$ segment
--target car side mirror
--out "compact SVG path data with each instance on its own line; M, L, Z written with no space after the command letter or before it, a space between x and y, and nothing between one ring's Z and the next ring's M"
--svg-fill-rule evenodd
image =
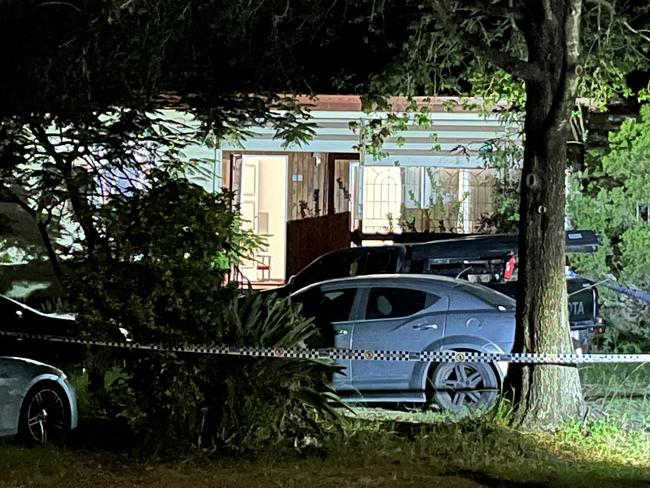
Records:
M18 310L15 313L18 319L22 319L24 315L22 311Z
M288 285L292 285L294 283L295 279L295 276L297 275L293 275L291 276L290 276L287 282Z

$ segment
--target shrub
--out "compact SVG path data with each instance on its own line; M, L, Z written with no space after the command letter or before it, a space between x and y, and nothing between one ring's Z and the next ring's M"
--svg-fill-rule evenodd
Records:
M211 194L185 180L154 171L147 189L134 189L131 194L114 196L102 207L96 217L102 248L78 253L74 279L69 283L84 331L94 337L123 339L121 329L125 329L134 341L179 346L203 344L256 345L289 347L300 343L313 332L313 325L302 318L288 301L265 297L238 300L236 287L225 285L224 257L247 252L237 229L238 215L232 209L230 193ZM334 415L326 400L332 396L327 383L328 366L312 362L269 361L164 352L103 350L94 357L103 369L117 362L124 373L111 387L108 411L126 418L141 436L143 450L157 454L170 454L195 446L222 448L253 449L268 441L289 442L304 428L318 429L313 416Z

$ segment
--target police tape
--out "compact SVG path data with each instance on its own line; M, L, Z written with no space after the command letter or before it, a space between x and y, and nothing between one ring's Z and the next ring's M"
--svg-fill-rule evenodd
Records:
M181 353L185 353L262 358L319 359L368 361L427 362L503 362L525 364L566 364L625 363L650 363L650 353L632 354L530 353L478 352L447 350L428 351L376 350L360 350L335 348L315 349L295 347L291 348L275 347L243 347L219 345L209 346L205 345L193 346L170 346L159 344L145 344L123 341L109 341L9 331L0 331L0 336L11 337L18 339L115 348L131 350L140 350Z

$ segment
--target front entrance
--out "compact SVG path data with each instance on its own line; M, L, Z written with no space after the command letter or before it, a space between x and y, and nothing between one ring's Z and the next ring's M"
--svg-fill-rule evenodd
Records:
M287 183L287 156L243 155L241 163L241 177L239 195L240 205L244 228L252 230L265 239L266 243L263 248L257 251L254 260L242 264L240 270L252 284L260 283L265 285L280 284L285 281L286 253Z
M235 192L238 205L246 228L265 238L268 243L256 255L254 259L239 265L235 279L255 288L268 288L281 285L294 273L323 253L350 245L350 207L353 196L349 181L351 161L356 155L340 154L295 152L283 154L245 153L225 152L223 160L224 181L227 187Z

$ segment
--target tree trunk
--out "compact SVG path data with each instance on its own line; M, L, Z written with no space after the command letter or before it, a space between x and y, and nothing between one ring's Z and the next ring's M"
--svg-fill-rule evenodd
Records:
M569 329L567 294L565 275L565 231L564 227L565 175L569 117L575 102L580 11L580 1L551 0L532 8L528 15L526 33L530 61L541 67L542 77L537 80L527 80L524 165L522 173L520 219L519 287L515 349L526 352L559 353L573 352ZM515 402L515 425L535 429L552 429L569 419L578 417L583 411L582 393L577 368L573 366L547 365L516 365L511 371Z

